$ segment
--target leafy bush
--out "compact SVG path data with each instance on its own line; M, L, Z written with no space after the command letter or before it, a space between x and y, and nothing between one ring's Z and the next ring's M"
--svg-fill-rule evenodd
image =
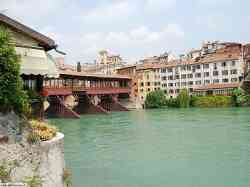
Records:
M28 135L27 140L31 142L29 143L32 143L36 141L38 139L42 141L45 141L50 140L54 137L56 136L57 131L58 131L56 127L47 124L47 123L39 121L33 120L29 123L31 123L31 127L32 131L30 135Z
M233 91L232 100L234 106L250 106L250 95L246 94L248 93L243 90L239 88L238 88Z
M42 187L42 180L40 176L33 176L29 177L26 177L24 181L27 185L29 187Z
M0 165L0 180L5 183L10 181L10 171L5 164L4 165Z
M6 162L6 160L3 160L1 165L0 166L0 181L4 183L10 182L11 180L11 174L12 170L16 168L17 167L19 167L19 162L18 164L17 160L13 160L13 161Z
M228 107L232 106L232 101L230 96L195 96L197 97L192 97L191 102L192 106L197 107Z
M182 89L177 97L177 102L179 107L181 108L185 108L189 107L190 101L190 97L187 89Z
M28 134L28 135L27 139L28 143L33 144L35 144L39 142L40 140L40 136L36 133L32 131Z
M20 76L20 61L19 57L16 53L14 47L14 46L11 41L10 36L8 32L4 27L0 27L0 111L5 112L9 112L7 111L13 110L18 114L28 114L30 111L30 109L28 97L26 93L23 89L23 85L22 80Z
M178 98L170 98L166 101L166 105L169 107L179 107L179 105L177 99Z
M166 98L164 92L161 90L156 90L158 91L154 91L147 94L145 102L145 107L148 108L159 108L163 107L166 103Z

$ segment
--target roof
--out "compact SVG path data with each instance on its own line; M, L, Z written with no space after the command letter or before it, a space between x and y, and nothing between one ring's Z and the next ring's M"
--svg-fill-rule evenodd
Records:
M108 75L96 74L92 74L83 72L71 71L68 70L64 71L63 70L59 71L59 74L62 75L74 76L83 77L97 78L112 79L131 79L131 77L122 75Z
M207 85L194 88L194 91L202 91L215 89L219 89L232 88L237 88L241 85L238 83L227 83L223 84L209 84Z
M48 37L42 34L19 22L1 13L0 14L0 23L3 23L7 25L15 30L19 32L21 32L27 35L35 40L39 42L40 46L44 47L47 51L55 48L56 46L55 41Z
M117 70L121 70L125 69L134 68L138 65L134 64L132 65L128 65L121 67L117 68Z
M241 56L241 47L238 45L234 46L230 46L220 49L218 49L215 53L207 54L196 59L191 59L191 58L172 60L166 63L146 63L137 66L137 70L155 69L162 68L174 67L180 65L188 65L201 64L205 64L210 63L223 61L227 60L236 60L240 58Z

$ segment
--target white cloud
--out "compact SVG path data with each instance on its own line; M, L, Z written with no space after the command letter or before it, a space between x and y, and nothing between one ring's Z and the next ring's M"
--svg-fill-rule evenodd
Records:
M170 8L175 5L176 1L177 0L146 0L146 5L145 3L146 9L147 11L152 12L156 12L165 10L165 11L169 9Z
M136 4L131 3L128 1L117 1L119 2L114 2L109 4L105 4L97 6L94 8L90 10L85 14L83 14L83 17L84 21L91 22L101 22L106 21L110 22L112 21L124 19L128 17L128 16L132 14L136 7L134 5Z
M160 29L150 29L144 21L136 21L137 16L147 17L144 10L155 12L167 9L174 5L175 0L123 0L101 1L102 3L96 3L94 8L86 7L81 2L65 0L1 0L0 9L7 9L8 15L26 24L52 38L59 44L60 49L67 53L68 62L74 63L78 60L91 62L95 59L99 50L106 49L119 53L127 59L137 59L149 54L157 53L174 48L182 44L184 33L181 27L177 24L170 24ZM146 25L144 26L137 26L135 25Z
M92 58L96 57L98 51L103 49L107 49L111 51L115 51L117 53L121 53L121 55L127 57L128 60L137 58L137 60L142 57L155 52L160 53L171 48L175 48L183 42L184 33L178 24L170 24L166 26L166 27L159 31L153 31L145 26L137 27L139 28L132 29L126 32L114 32L100 33L100 32L84 34L81 38L81 49L85 55Z

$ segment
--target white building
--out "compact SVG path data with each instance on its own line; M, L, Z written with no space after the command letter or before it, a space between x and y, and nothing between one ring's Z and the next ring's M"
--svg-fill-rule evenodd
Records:
M212 48L208 48L211 51L206 51L207 48L202 48L201 50L197 50L191 53L192 55L188 57L184 60L175 61L166 66L161 68L161 72L162 88L168 95L173 97L177 96L181 89L186 88L188 89L190 93L202 94L203 95L207 93L212 94L229 94L232 89L239 86L239 83L243 77L244 69L243 70L244 64L243 60L241 57L241 44L225 44L218 43L214 44L211 44ZM220 46L218 48L217 44Z

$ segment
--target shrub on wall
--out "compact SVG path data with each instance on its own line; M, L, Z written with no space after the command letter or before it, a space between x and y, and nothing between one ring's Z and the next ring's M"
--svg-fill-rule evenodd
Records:
M14 46L11 41L10 36L8 32L4 27L0 27L0 111L5 112L9 112L7 111L13 110L18 114L26 114L31 111L30 110L29 104L28 97L26 93L23 89L22 78L21 80L20 73L20 61L19 57L16 53L14 47Z
M187 89L182 89L177 97L177 102L179 107L181 108L185 108L189 107L190 101L190 97Z
M232 100L230 96L195 96L197 97L192 97L191 102L192 106L197 107L228 107L232 106Z
M164 92L161 90L156 90L158 91L154 91L147 94L145 102L145 107L148 108L160 108L164 106L165 104L166 106L166 98Z

